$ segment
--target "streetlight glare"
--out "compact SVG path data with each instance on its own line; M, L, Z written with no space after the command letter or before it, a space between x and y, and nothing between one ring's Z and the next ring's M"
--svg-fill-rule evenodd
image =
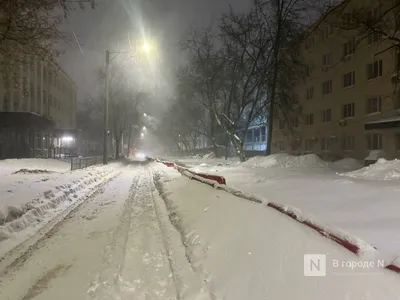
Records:
M143 126L143 130L146 130L146 128L147 127Z
M146 53L147 52L150 50L150 44L148 42L144 42L143 45L143 49Z

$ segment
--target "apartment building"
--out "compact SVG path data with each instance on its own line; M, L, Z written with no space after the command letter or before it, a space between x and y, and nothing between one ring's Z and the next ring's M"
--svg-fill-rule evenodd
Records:
M283 122L275 121L272 149L274 153L285 152L296 154L314 153L325 159L331 160L346 157L364 159L368 154L370 150L383 150L389 160L400 156L400 107L399 94L396 83L398 56L397 47L389 47L393 44L380 34L370 34L362 39L357 32L350 30L342 30L332 24L338 24L338 14L330 13L324 22L320 22L318 28L313 28L309 36L300 46L300 55L307 65L307 76L297 81L293 89L302 109L297 128L290 133ZM389 1L366 1L358 0L358 5L367 6L364 10L369 14L374 15L379 14L382 8Z
M43 61L32 57L28 57L15 67L13 72L7 72L5 76L1 76L0 91L0 158L49 156L49 150L62 146L62 138L65 132L71 133L76 130L76 87L71 79L56 65L48 61ZM70 136L67 141L70 142Z

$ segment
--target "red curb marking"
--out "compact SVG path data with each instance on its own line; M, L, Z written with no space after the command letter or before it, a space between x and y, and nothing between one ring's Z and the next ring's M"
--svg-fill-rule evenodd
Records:
M220 184L226 185L226 181L224 177L215 175L211 175L202 173L193 173L193 174L206 179L215 181Z
M355 254L358 254L360 250L358 246L340 237L335 234L328 232L319 226L307 220L302 221L298 219L298 216L292 211L287 210L285 209L280 205L273 203L270 202L266 205L290 217L298 222L303 224L316 231L323 236L328 238ZM399 270L400 272L400 267Z
M168 167L174 167L175 164L172 162L164 162L162 163Z
M384 268L390 270L397 273L400 273L400 267L396 266L392 264L388 265Z

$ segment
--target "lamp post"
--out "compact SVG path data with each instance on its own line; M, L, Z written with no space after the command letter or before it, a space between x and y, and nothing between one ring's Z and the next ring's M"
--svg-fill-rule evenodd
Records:
M105 166L108 162L108 137L109 133L108 124L108 115L109 93L109 68L110 62L119 54L133 53L131 52L133 51L115 52L111 52L108 50L106 50L106 59L105 82L105 92L104 115L104 127L103 150L103 163ZM152 48L152 46L146 41L145 40L142 46L141 45L141 50L145 52L150 52ZM110 54L115 54L117 55L110 59Z
M110 53L107 49L106 52L106 58L105 89L105 93L104 114L104 130L103 151L103 163L105 166L108 162L108 104L109 90L108 92L109 86L109 82L108 78L110 59Z

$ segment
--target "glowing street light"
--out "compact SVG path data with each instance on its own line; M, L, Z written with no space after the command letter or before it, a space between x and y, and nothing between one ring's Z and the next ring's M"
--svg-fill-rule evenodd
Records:
M143 126L143 130L146 130L146 128L147 127Z
M104 122L103 145L103 164L108 164L108 138L109 134L108 125L108 113L109 91L109 78L108 80L109 72L109 64L114 58L120 54L132 54L132 51L116 52L111 52L108 50L106 50L106 59L105 82L105 102ZM144 40L138 43L139 46L135 48L136 54L141 54L137 52L143 52L150 55L150 52L155 52L154 56L157 52L152 50L156 48L153 42L149 42L148 40ZM112 58L110 58L111 53L116 55ZM144 114L145 118L148 115Z
M142 131L141 135L142 139L144 137L144 133Z

